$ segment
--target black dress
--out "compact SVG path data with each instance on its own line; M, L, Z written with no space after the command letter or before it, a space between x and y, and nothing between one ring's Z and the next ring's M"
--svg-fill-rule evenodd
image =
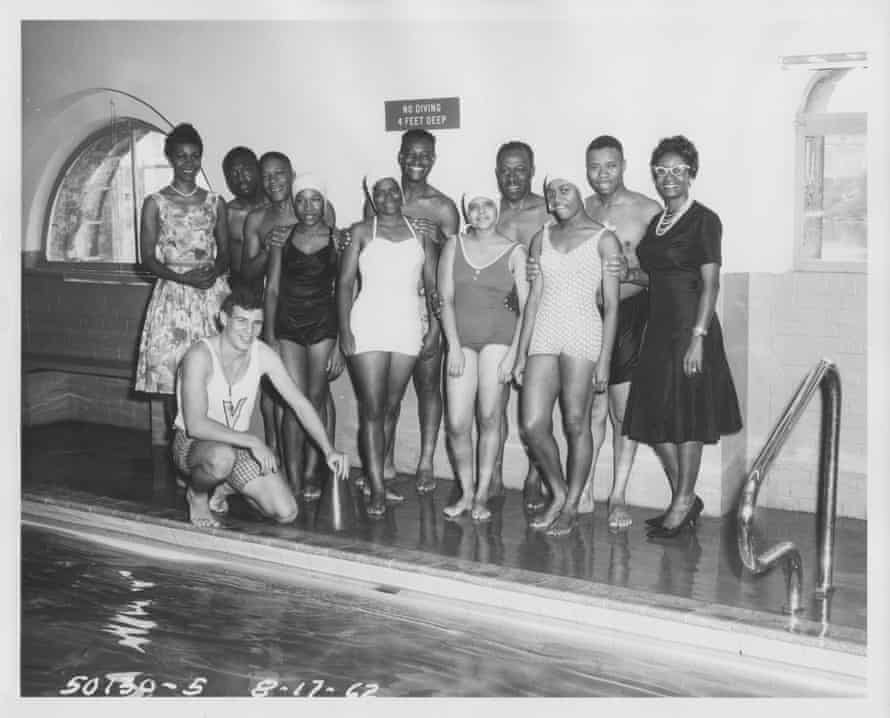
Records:
M725 354L720 324L715 312L703 341L702 371L688 378L683 371L683 358L690 344L703 285L700 268L704 264L721 262L721 221L715 213L700 203L694 202L684 215L661 237L655 231L660 215L654 217L636 250L641 267L649 276L650 313L639 361L634 371L622 431L632 439L648 444L696 441L715 444L721 435L734 433L741 429L742 423L736 393Z
M334 290L337 273L337 259L331 229L328 243L321 249L311 254L307 254L298 249L290 237L283 251L275 327L276 336L308 347L325 339L338 337L338 326Z

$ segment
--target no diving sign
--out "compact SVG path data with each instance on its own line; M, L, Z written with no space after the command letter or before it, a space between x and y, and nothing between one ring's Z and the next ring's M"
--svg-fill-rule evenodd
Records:
M386 131L403 131L411 129L440 130L445 129L455 129L460 127L460 109L458 96L446 98L435 98L385 101L385 115Z

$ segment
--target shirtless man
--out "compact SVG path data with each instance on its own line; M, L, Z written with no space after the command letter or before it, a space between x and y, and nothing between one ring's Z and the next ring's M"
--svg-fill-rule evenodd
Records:
M244 225L249 212L265 205L267 200L262 190L259 178L260 174L258 159L252 150L243 146L238 146L231 149L224 157L222 163L223 172L228 189L235 196L226 204L231 266L231 281L244 280L241 274L241 266L244 250ZM265 432L265 426L274 427L274 404L264 391L251 419L251 431L258 436L265 436L267 444L277 451L277 434L273 431ZM211 500L211 508L215 510L226 508L224 504L219 503L219 497L213 496ZM262 277L250 283L253 289L261 293L263 289Z
M402 213L412 220L416 230L433 238L436 246L440 248L449 237L456 236L459 230L459 216L455 202L426 182L435 162L435 136L424 130L408 130L402 136L398 160L401 171L401 182L404 200ZM416 475L417 492L424 493L434 490L433 458L442 418L442 340L437 338L435 352L429 358L417 360L413 374L413 382L418 401L418 409L421 434L421 450ZM388 449L384 470L384 478L394 478L396 473L393 458L395 435L393 431L393 440Z
M292 186L295 175L289 158L281 152L271 151L263 154L259 161L259 168L261 188L268 202L250 211L245 219L243 229L244 242L241 275L248 281L262 280L265 275L270 248L283 246L288 239L292 229L297 220L293 207ZM334 209L330 203L325 204L325 221L331 226L335 226L336 220Z
M526 143L521 141L510 141L499 147L496 157L495 177L501 194L500 209L497 230L528 248L532 237L541 229L549 217L545 199L531 190L535 170L533 149ZM540 508L546 503L542 493L542 484L536 466L530 461L523 492L526 503L530 509ZM502 472L504 437L500 444L500 451L492 477L490 493L496 495L503 492ZM505 402L502 425L504 434L509 430Z
M289 158L283 153L272 151L263 154L259 161L261 187L269 202L249 212L244 223L244 250L241 271L242 277L254 287L258 282L262 287L271 247L282 246L286 243L297 220L293 204L292 187L295 176ZM280 405L270 412L269 405L275 402L267 391L263 394L263 413L266 424L266 441L271 446L278 448L277 433L280 429L282 414ZM325 422L330 436L334 436L336 416L333 400L329 390L326 402ZM302 495L309 500L317 499L321 494L317 486L306 486ZM335 220L333 207L326 202L325 218L332 227ZM328 376L332 381L339 373ZM266 418L274 415L274 420Z
M625 164L622 145L615 137L604 135L593 139L586 150L587 179L594 193L585 200L585 208L591 217L615 232L621 244L626 265L631 271L620 285L620 299L617 330L610 368L608 409L595 409L592 419L594 449L593 462L594 467L606 433L606 414L610 416L613 434L613 483L609 498L608 526L612 529L625 529L633 523L625 505L625 492L638 443L622 435L622 426L633 370L636 365L648 314L648 294L644 275L632 270L640 268L635 251L651 220L663 208L655 200L626 188L623 179ZM582 493L580 511L593 511L593 483L590 476Z
M498 230L510 238L523 244L528 247L533 236L544 224L548 218L548 214L545 199L532 191L532 181L535 171L533 150L527 143L519 141L511 141L502 145L497 152L495 174L501 196Z
M243 228L244 248L240 274L247 280L253 282L262 280L265 275L269 253L271 246L284 246L297 219L294 211L291 193L294 175L291 163L288 157L282 153L272 151L264 154L259 161L261 187L269 202L247 213Z
M255 153L247 147L239 146L230 150L223 159L222 168L228 188L234 196L226 205L232 275L233 278L240 278L244 241L244 225L248 213L266 204L266 199L259 180L259 164ZM260 283L256 288L262 289L262 281Z
M190 347L180 364L177 388L180 411L176 419L172 450L176 466L188 480L187 499L191 524L203 528L216 528L220 525L210 510L209 494L224 482L243 495L251 506L279 523L289 523L297 518L299 509L286 481L278 470L278 460L275 452L248 430L262 375L267 376L321 450L335 481L348 478L348 458L331 445L323 423L307 398L302 395L290 378L277 353L258 339L263 323L263 298L248 286L241 284L223 302L218 316L222 329L219 334L201 339Z

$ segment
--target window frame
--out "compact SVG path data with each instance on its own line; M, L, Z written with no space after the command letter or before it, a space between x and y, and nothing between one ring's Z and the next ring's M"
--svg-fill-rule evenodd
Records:
M822 112L809 110L808 106L811 95L818 86L820 78L815 78L807 86L800 111L796 114L795 127L795 171L794 270L804 272L839 273L868 273L868 248L866 244L866 258L862 260L835 260L809 257L804 254L805 224L806 152L806 137L838 134L861 134L865 137L866 145L868 140L867 125L867 112Z
M140 118L127 115L106 123L88 134L69 154L54 178L44 212L42 228L42 245L40 253L34 266L25 270L42 274L60 275L67 281L78 281L113 284L143 284L154 279L155 275L143 267L139 258L140 249L141 207L134 207L134 222L136 262L102 262L90 261L78 262L48 258L47 253L52 222L53 210L60 189L73 166L88 148L109 132L113 123L126 122L136 123L162 135L166 134L163 130L152 123ZM131 132L131 153L133 149Z

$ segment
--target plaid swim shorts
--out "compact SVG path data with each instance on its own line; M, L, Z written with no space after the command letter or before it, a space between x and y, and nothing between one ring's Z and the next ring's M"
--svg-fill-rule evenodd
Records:
M232 447L236 454L236 459L231 473L226 482L237 491L242 492L249 482L261 475L261 469L259 464L248 450L238 447ZM177 469L186 475L191 475L193 468L190 458L191 451L198 439L189 438L183 431L176 428L171 448L174 463Z

